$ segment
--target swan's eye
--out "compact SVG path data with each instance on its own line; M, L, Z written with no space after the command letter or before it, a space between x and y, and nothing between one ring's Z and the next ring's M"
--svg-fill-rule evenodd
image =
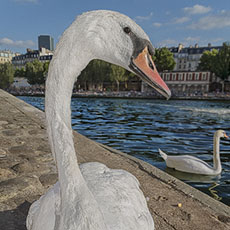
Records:
M130 34L131 33L131 29L128 27L126 27L123 29L125 33Z

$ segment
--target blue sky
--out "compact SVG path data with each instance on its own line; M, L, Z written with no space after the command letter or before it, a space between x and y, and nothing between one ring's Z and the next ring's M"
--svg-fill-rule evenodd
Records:
M206 46L209 42L213 45L220 45L224 42L230 40L230 0L202 0L198 1L192 0L101 0L1 0L0 27L1 31L0 36L0 49L8 49L17 52L25 53L26 48L37 49L37 36L44 34L50 34L54 39L56 44L62 33L71 23L77 15L89 10L102 9L106 9L118 11L127 15L134 20L146 31L155 47L167 46L166 47L176 46L181 43L187 46L197 43L201 46Z

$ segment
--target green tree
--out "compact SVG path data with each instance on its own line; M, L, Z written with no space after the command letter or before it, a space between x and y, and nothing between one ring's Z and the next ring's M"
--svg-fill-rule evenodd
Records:
M7 88L13 83L14 79L14 69L12 64L10 63L3 63L5 64L0 64L0 88L5 89Z
M103 87L103 82L107 79L109 78L110 66L110 64L101 60L92 60L82 72L77 81L77 85L83 85L85 90L90 89L88 90L95 89L102 89Z
M213 66L214 66L213 72L214 72L216 76L220 77L223 81L227 79L230 74L230 44L228 43L223 43L223 47L220 50L216 56L216 59Z
M222 92L224 89L224 82L228 77L230 74L230 44L228 43L223 43L223 44L222 48L218 51L217 50L207 51L204 52L200 60L200 63L198 67L199 70L204 70L209 71L213 73L222 80Z
M200 62L198 66L198 70L201 71L209 71L213 73L214 73L216 67L216 63L218 51L217 49L214 49L210 51L205 51L202 55L200 59Z
M23 78L25 77L25 68L23 67L21 68L16 68L15 72L14 73L14 77Z
M35 61L26 63L25 73L25 77L27 78L29 84L33 85L38 84L44 84L45 82L46 76L45 72L48 70L44 69L44 64L38 60L33 60Z
M125 75L126 71L125 69L119 66L115 65L112 64L111 67L110 77L111 81L115 81L117 85L117 91L119 91L120 82L125 81L127 80L127 76Z
M48 62L44 62L43 65L43 74L45 78L46 79L48 75L48 72L50 61L46 61Z
M103 89L104 87L104 82L110 82L113 84L115 81L117 88L118 92L120 87L120 82L124 82L125 84L125 88L128 88L127 83L128 85L129 80L136 78L134 74L129 72L122 68L111 64L101 60L92 60L88 65L81 73L77 80L76 86L78 87L82 85L85 90L98 89Z
M154 54L153 59L155 63L157 70L160 72L167 70L169 71L174 69L175 64L176 64L174 60L173 55L166 47L161 47L163 48L156 49Z

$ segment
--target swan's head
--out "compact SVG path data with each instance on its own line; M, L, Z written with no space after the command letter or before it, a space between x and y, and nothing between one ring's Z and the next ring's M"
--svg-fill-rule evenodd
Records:
M132 20L128 17L117 12L100 10L98 11L93 11L85 13L78 17L77 20L81 22L82 27L84 27L84 39L87 38L88 48L95 54L95 58L100 59L121 66L137 75L149 85L161 94L167 98L170 98L171 94L170 90L160 76L151 57L154 53L154 49L146 33ZM91 45L88 44L90 40Z
M228 138L228 137L225 131L223 130L217 130L215 134L216 137L221 138Z

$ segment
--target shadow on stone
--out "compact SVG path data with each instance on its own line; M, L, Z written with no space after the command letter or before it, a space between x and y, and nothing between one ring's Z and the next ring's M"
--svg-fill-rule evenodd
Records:
M26 201L23 203L15 209L12 210L0 211L0 230L27 230L26 225L26 219L30 205L32 204L27 201Z

